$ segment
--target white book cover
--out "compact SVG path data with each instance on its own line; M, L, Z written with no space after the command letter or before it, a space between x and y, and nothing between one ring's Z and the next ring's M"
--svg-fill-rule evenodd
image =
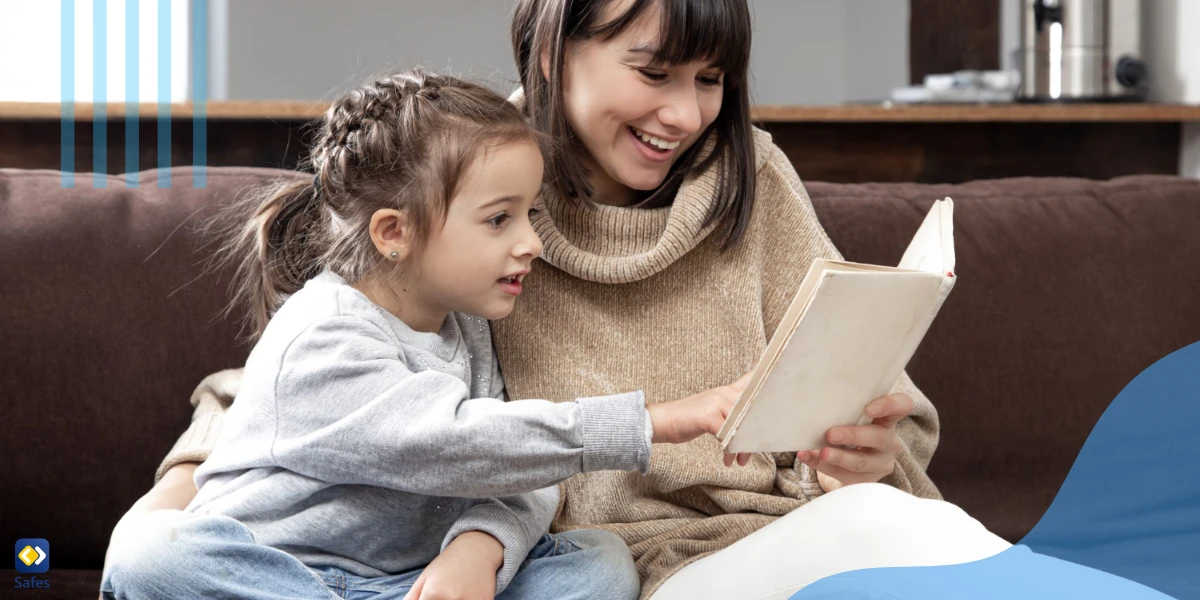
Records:
M863 410L870 401L888 393L908 363L956 281L953 239L953 201L948 198L935 202L896 268L821 259L814 261L752 375L751 379L718 435L726 452L791 452L824 448L826 431L834 426L870 423Z

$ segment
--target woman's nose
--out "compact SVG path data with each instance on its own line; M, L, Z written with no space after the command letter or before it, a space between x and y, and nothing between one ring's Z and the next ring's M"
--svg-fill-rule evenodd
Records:
M700 128L702 119L699 101L694 86L690 85L682 85L672 92L666 103L659 111L659 119L662 124L687 135L695 134Z

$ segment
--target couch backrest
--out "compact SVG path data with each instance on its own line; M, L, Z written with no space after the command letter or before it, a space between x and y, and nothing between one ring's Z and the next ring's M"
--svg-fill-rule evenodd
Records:
M1109 182L1033 179L978 182L953 186L808 184L816 212L848 259L894 265L934 198L955 198L959 282L909 367L910 374L940 410L943 439L929 471L945 495L998 533L1015 541L1031 527L1049 504L1093 424L1121 387L1156 359L1200 337L1200 182L1168 177L1135 177ZM139 174L140 186L128 189L122 177L106 177L104 189L93 189L91 175L75 175L75 189L64 189L58 172L0 170L0 404L8 431L0 439L0 455L9 458L0 479L0 538L43 537L54 542L56 567L98 567L115 520L150 486L154 469L189 421L188 394L206 373L242 364L249 348L238 341L238 323L220 315L227 298L225 275L202 275L199 263L207 256L196 227L245 187L303 174L247 168L209 168L206 189L195 189L190 169L173 169L170 189L157 189L157 171Z
M104 177L105 188L95 188L92 174L76 174L73 189L64 189L59 172L0 170L0 413L10 428L0 439L0 455L7 458L0 480L0 535L45 538L53 544L55 567L99 566L115 520L151 485L155 467L190 421L190 392L206 374L243 363L249 348L239 340L238 320L221 318L228 282L218 277L200 277L206 252L197 230L217 205L230 199L241 188L291 174L281 171L238 168L208 170L206 189L195 189L190 169L172 169L169 189L157 188L158 171L141 173L138 187L128 188L123 177Z

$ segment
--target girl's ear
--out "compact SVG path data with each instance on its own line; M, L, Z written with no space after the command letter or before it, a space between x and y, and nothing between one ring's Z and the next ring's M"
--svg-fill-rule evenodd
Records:
M412 246L413 230L412 225L404 212L394 209L380 209L373 213L368 231L376 248L387 259L392 261L403 260L410 254Z

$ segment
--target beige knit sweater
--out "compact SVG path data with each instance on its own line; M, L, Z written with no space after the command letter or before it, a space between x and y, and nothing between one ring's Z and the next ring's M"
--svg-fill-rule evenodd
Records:
M840 257L816 218L809 199L789 160L764 131L756 131L757 198L752 219L743 241L723 253L703 221L715 192L715 171L685 181L670 207L651 209L577 206L548 191L542 198L546 208L533 222L545 245L543 260L536 261L512 317L494 323L495 342L510 397L563 400L643 389L650 402L675 400L734 380L754 367L813 259ZM598 527L620 534L630 546L643 580L643 597L648 597L666 578L690 562L719 550L823 493L812 472L791 454L755 455L746 468L724 468L717 439L707 435L685 445L654 445L649 475L609 471L583 474L566 481L554 531ZM904 374L893 389L913 395L915 412L897 426L907 449L898 457L895 472L883 481L920 497L941 497L925 472L938 440L936 410ZM223 372L210 378L192 398L197 411L192 426L159 469L188 460L204 460L236 383L237 372Z

